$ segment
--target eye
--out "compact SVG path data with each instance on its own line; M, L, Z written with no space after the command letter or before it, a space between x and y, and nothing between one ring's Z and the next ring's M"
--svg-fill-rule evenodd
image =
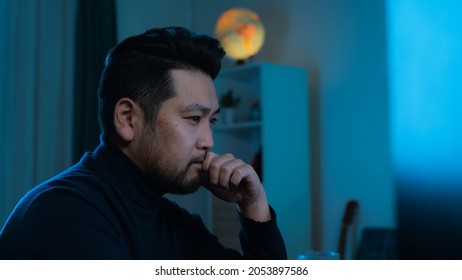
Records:
M215 118L211 118L210 121L210 126L212 126L212 127L217 123L218 119L219 118L213 117Z
M194 123L195 124L196 124L200 123L201 119L201 117L199 116L193 116L188 118Z

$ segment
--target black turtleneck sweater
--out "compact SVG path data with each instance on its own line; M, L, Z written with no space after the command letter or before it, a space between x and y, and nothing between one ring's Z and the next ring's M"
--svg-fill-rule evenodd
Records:
M214 236L207 230L199 216L190 213L167 199L147 184L140 169L116 147L103 141L93 153L86 153L80 162L53 178L35 187L22 198L8 219L0 233L0 259L238 259L242 258L255 259L283 259L287 257L283 240L276 224L274 211L272 221L259 223L240 216L241 226L240 238L242 249L242 253L223 247Z

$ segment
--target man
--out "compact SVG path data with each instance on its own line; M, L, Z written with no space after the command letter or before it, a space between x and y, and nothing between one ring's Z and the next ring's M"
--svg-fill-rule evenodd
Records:
M99 89L99 119L102 132L101 143L94 152L85 154L79 163L53 178L32 189L19 203L3 227L0 242L0 258L18 259L237 259L241 258L274 259L286 259L285 246L275 221L275 214L268 204L265 191L254 169L248 164L230 154L220 155L213 153L212 127L217 120L219 107L213 81L219 72L224 53L217 40L179 27L151 29L140 35L129 38L114 47L108 54ZM240 238L243 253L223 247L198 218L162 196L166 193L186 194L194 192L202 185L219 198L237 204L241 225Z

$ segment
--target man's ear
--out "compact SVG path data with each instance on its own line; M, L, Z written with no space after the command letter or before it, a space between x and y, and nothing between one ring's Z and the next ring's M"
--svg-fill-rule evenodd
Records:
M134 138L137 131L143 124L142 122L143 118L143 113L140 107L132 100L128 98L121 98L116 104L114 110L114 115L113 119L116 130L118 134L124 141L131 142Z

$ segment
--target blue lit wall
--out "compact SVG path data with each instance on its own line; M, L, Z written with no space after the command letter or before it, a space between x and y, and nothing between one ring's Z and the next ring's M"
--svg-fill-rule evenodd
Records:
M398 192L398 221L400 232L400 250L402 258L421 259L462 259L462 61L462 1L418 0L388 0L388 36L392 149L394 171Z

